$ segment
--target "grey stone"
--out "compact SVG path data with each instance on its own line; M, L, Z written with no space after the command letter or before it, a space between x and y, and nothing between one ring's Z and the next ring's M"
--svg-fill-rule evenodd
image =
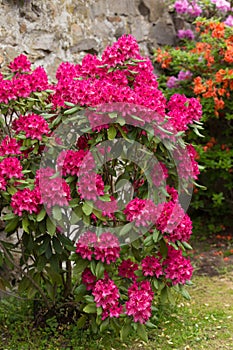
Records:
M83 51L89 51L93 50L97 52L98 52L98 50L97 45L98 45L96 40L94 39L87 39L80 40L76 45L72 46L70 50L72 54L73 53Z
M55 74L55 65L63 61L79 62L87 52L100 54L106 46L110 45L125 33L131 33L138 41L143 55L149 55L158 45L175 44L176 30L191 27L188 23L180 21L172 12L169 16L170 1L161 0L45 0L41 1L29 0L23 5L18 5L19 0L0 0L0 39L1 43L0 54L4 59L4 66L15 57L21 53L26 53L33 63L42 65L48 69L48 73Z
M38 50L38 49L46 51L51 52L56 50L58 46L58 42L55 40L55 36L54 34L46 33L40 32L42 33L36 33L33 37L31 45L32 49L34 49Z
M149 19L151 22L155 22L156 21L162 17L165 11L165 5L164 0L142 0L142 4L143 3L145 7L149 9Z
M174 25L168 25L164 19L164 18L160 20L155 24L155 25L151 27L151 29L149 33L149 39L155 40L157 44L162 45L174 45L175 43L176 37L176 33L174 27Z
M113 14L129 16L129 15L134 16L139 15L139 11L137 6L138 2L139 1L133 0L109 0L108 3L108 9L109 13Z

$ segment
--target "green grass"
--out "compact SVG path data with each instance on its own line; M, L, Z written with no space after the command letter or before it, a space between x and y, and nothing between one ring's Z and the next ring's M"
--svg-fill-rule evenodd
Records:
M158 315L158 328L149 332L149 339L148 344L138 340L136 336L123 344L111 334L105 333L100 337L96 338L86 331L84 332L79 331L73 326L64 326L57 329L56 323L53 319L48 322L47 327L42 330L35 330L31 326L34 317L30 313L30 306L28 302L10 298L0 302L0 332L2 340L0 347L1 350L73 350L90 350L94 349L115 350L125 349L134 350L167 350L171 349L188 350L196 350L205 349L207 350L232 349L233 339L233 273L228 274L212 278L208 277L195 277L193 280L194 285L188 289L192 297L190 302L179 299L177 305L173 306L165 306L160 311Z

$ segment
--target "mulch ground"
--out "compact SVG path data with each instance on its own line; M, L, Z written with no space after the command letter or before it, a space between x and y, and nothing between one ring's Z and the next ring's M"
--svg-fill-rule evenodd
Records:
M205 239L199 237L193 238L191 244L193 249L190 253L190 257L193 265L195 269L195 274L198 275L217 276L233 270L233 233L223 233L221 234L217 234Z

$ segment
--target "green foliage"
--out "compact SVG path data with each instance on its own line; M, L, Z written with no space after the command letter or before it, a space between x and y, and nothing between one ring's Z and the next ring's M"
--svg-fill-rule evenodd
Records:
M201 170L198 183L208 189L196 187L189 212L194 220L194 226L201 217L208 232L212 233L213 225L218 232L222 226L231 227L233 223L232 219L233 201L233 179L232 175L233 167L233 147L232 140L233 132L232 101L233 95L232 46L233 28L225 25L218 19L197 18L194 23L198 31L196 41L183 41L177 48L167 47L155 52L154 60L160 72L159 83L165 94L168 98L175 93L184 94L190 97L198 97L202 105L204 129L199 131L205 137L201 138L197 134L197 130L193 130L187 134L186 139L194 145L199 155L199 162ZM168 90L167 83L171 77L176 78L176 84ZM189 72L186 79L178 80L179 71ZM161 68L163 63L169 57L164 69Z

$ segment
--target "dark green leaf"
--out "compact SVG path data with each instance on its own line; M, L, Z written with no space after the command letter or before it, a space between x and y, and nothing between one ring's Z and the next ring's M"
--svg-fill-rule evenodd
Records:
M137 333L138 335L143 341L148 342L148 337L145 325L138 323L137 326Z
M48 233L52 236L55 234L56 230L56 226L50 218L49 215L46 220L46 225Z

